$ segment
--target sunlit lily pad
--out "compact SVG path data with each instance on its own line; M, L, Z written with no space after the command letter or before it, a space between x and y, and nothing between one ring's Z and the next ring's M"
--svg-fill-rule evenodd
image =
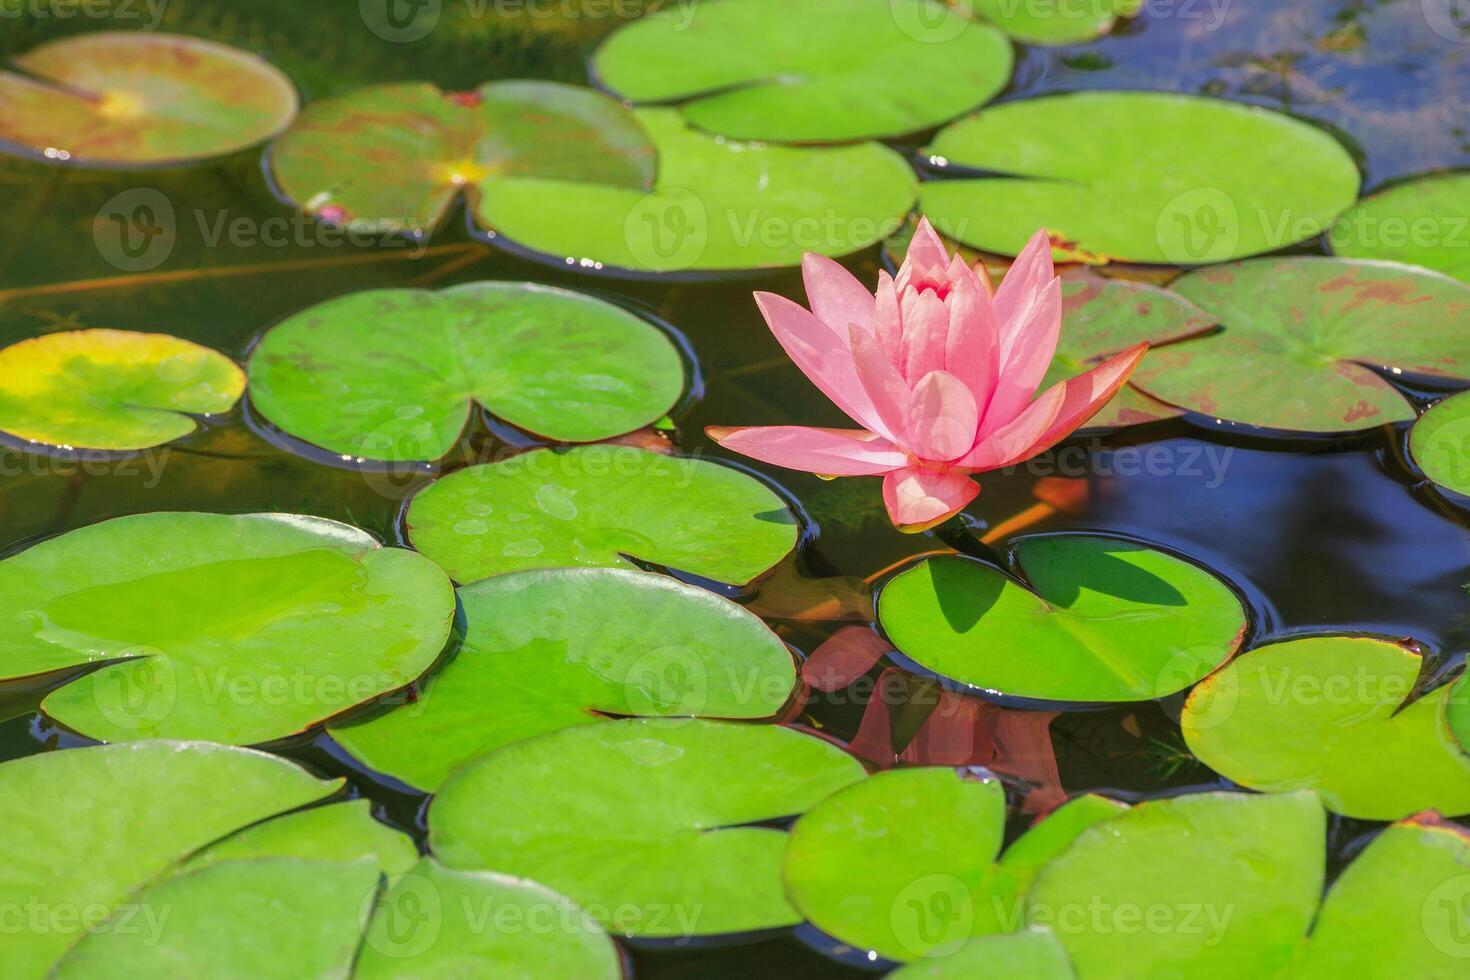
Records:
M788 701L796 681L791 653L759 618L726 599L661 575L621 569L561 568L512 573L465 586L459 593L467 623L465 639L454 659L430 677L416 701L361 724L332 729L334 738L365 764L430 792L463 762L517 740L614 716L697 716L738 719L770 718Z
M865 778L861 764L830 742L785 727L728 722L630 719L576 727L509 745L464 768L441 789L430 810L430 848L448 867L492 870L535 879L570 897L615 932L644 937L677 937L734 933L793 925L801 920L781 889L780 864L788 835L782 830L748 825L801 813L842 787Z
M1329 241L1335 254L1346 257L1389 260L1425 267L1470 283L1470 230L1465 217L1470 204L1470 172L1429 175L1368 196L1343 215L1332 228Z
M591 68L601 83L628 100L645 103L683 102L682 112L690 122L703 129L735 138L797 142L830 142L896 136L941 124L995 96L1009 80L1013 58L1009 41L993 28L928 0L711 0L697 4L671 5L614 32L594 55Z
M309 861L351 862L371 857L380 870L391 877L403 874L419 861L418 851L410 837L379 822L372 817L369 800L359 799L297 811L241 830L193 856L184 867L193 870L228 861L248 861L266 858L296 858Z
M55 447L125 451L154 447L188 435L197 429L193 416L229 412L245 389L245 375L233 361L218 352L171 336L102 329L47 334L0 349L0 430L18 438Z
M1109 33L1120 17L1134 16L1144 5L1143 0L1088 0L1074 3L1063 0L1048 3L1022 2L1015 0L957 0L958 6L965 6L1005 31L1010 36L1026 44L1071 44L1088 41Z
M1151 352L1132 381L1151 395L1207 416L1274 429L1329 433L1353 431L1416 417L1409 403L1373 369L1452 378L1470 377L1470 288L1446 277L1409 266L1354 260L1299 257L1257 260L1194 272L1175 281L1171 288L1215 316L1224 326L1221 332Z
M266 419L292 435L338 454L384 461L435 460L448 454L462 434L476 402L504 421L555 441L586 442L617 436L655 422L666 414L681 395L685 374L677 348L661 330L620 308L589 296L529 283L479 282L437 292L422 290L376 290L345 295L302 311L268 331L249 361L251 403Z
M16 71L0 71L0 146L50 159L80 164L147 165L188 161L226 154L261 142L288 126L298 107L297 91L281 72L256 55L196 37L137 31L86 33L44 44L10 61Z
M744 584L772 567L797 544L797 520L780 497L751 476L729 467L693 458L662 455L627 446L578 446L565 451L535 450L501 462L459 470L429 486L413 499L406 518L412 545L445 568L456 581L468 583L500 573L535 568L582 566L635 567L632 558L725 582Z
M977 977L989 976L1002 980L1076 980L1065 950L1049 930L1038 929L1009 934L996 934L972 938L949 956L912 963L888 975L891 980L972 980Z
M137 907L132 894L192 852L237 829L331 795L341 783L319 780L289 762L258 752L209 744L150 741L44 753L0 764L0 867L0 906L10 909L73 910L76 914L49 927L8 934L5 941L5 976L22 980L44 976L55 961L85 934L81 911L100 906L105 916Z
M1416 463L1435 484L1465 496L1470 496L1470 392L1466 392L1445 399L1428 410L1416 423L1411 432L1410 449Z
M1453 737L1446 719L1447 686L1407 704L1420 672L1422 656L1406 646L1372 638L1337 636L1305 638L1270 644L1246 654L1191 692L1180 724L1189 747L1200 760L1236 783L1263 791L1315 790L1332 811L1364 819L1391 820L1431 808L1450 815L1470 814L1470 757Z
M405 549L385 548L359 529L319 518L274 514L156 513L115 519L75 530L40 543L0 563L0 676L13 679L86 664L106 663L48 695L41 706L48 715L78 732L105 741L145 738L200 738L246 745L283 737L414 680L432 664L446 643L454 613L453 589L442 571L426 558Z
M1027 897L1025 917L1028 926L1052 929L1066 949L1079 977L1102 980L1168 976L1204 980L1276 976L1297 950L1317 906L1324 879L1325 814L1312 793L1261 796L1227 793L1203 793L1142 803L1129 812L1087 830L1041 870Z
M1051 231L1058 257L1094 262L1116 260L1197 266L1272 251L1319 234L1356 199L1360 178L1351 156L1331 135L1304 122L1258 108L1188 95L1134 92L1086 92L1015 101L985 109L944 129L924 152L948 166L983 171L997 176L936 180L922 185L921 207L942 232L968 245L1006 255L1016 255L1039 224Z
M933 672L1001 695L1058 701L1117 702L1154 699L1183 690L1226 661L1238 647L1246 624L1244 612L1232 589L1204 569L1176 557L1130 542L1094 536L1049 535L1021 539L1013 549L1030 587L988 565L955 557L931 558L891 579L879 596L880 624L899 650Z

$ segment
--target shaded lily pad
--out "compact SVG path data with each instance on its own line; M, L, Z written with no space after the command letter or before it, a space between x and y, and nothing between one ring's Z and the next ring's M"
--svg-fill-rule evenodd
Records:
M970 939L955 952L945 957L912 963L888 975L891 980L965 980L985 976L1013 980L1076 980L1064 948L1050 931L1037 929L1015 933L981 936Z
M1124 814L1087 830L1041 870L1026 899L1026 925L1054 930L1080 976L1097 979L1176 976L1202 980L1276 976L1296 952L1318 904L1324 877L1325 814L1312 793L1264 796L1226 793L1203 793L1142 803Z
M119 518L75 530L34 546L0 563L0 676L13 679L86 664L106 663L46 696L41 707L52 719L105 742L144 738L198 738L249 745L291 735L357 704L410 683L430 666L444 647L455 611L449 579L431 561L405 549L385 548L357 528L318 518L276 514L158 513Z
M674 343L656 327L610 303L573 292L527 283L479 282L437 292L422 290L375 290L346 295L304 310L271 329L252 353L249 365L251 403L266 419L292 435L336 453L383 461L436 460L450 452L468 423L474 403L519 428L556 441L588 442L620 435L657 421L676 403L684 386L684 368Z
M47 334L0 349L0 431L28 441L66 448L126 451L151 448L188 435L197 429L193 416L229 412L245 388L245 375L229 358L213 350L171 336L102 329Z
M511 573L466 586L459 593L467 624L464 641L453 660L429 677L417 701L363 723L332 729L333 737L366 765L430 792L466 761L520 739L601 720L605 716L698 716L735 719L774 717L788 700L795 684L795 664L785 645L759 618L720 596L661 575L622 569L560 568Z
M461 469L432 484L414 498L405 517L413 547L443 566L457 582L471 582L499 573L536 568L583 566L634 567L633 558L724 582L744 584L772 567L796 545L798 530L795 517L779 496L748 474L696 458L661 455L628 446L579 446L565 451L535 450L498 463Z
M1470 205L1470 173L1453 173L1428 176L1392 187L1365 198L1339 218L1328 239L1335 254L1345 257L1390 260L1424 267L1470 283L1470 231L1463 216Z
M1237 650L1247 622L1233 590L1201 567L1138 544L1095 536L1048 535L1020 539L1012 548L1030 587L990 566L962 558L940 557L927 560L889 580L879 596L879 619L884 630L900 651L937 674L1002 695L1058 701L1117 702L1155 699L1185 689L1226 661Z
M145 742L48 752L0 764L0 820L7 830L0 837L0 906L13 909L73 910L78 914L51 927L7 935L5 943L5 975L21 980L42 977L64 952L86 933L80 911L95 906L112 915L134 902L132 894L197 849L244 826L332 795L342 782L319 780L287 761L254 751L203 743Z
M227 154L270 138L289 124L299 107L297 92L284 74L254 54L196 37L138 31L86 33L43 44L12 60L17 72L0 71L0 146L54 160L86 165L144 165L182 162Z
M997 30L926 0L712 0L694 5L673 5L613 32L592 58L592 70L602 84L633 102L683 102L682 113L696 127L735 138L795 142L832 142L896 136L936 126L992 98L1010 78L1013 56L1009 42Z
M1018 3L1013 0L958 0L959 5L965 6L993 23L1018 41L1029 44L1071 44L1088 41L1106 34L1111 31L1119 18L1135 16L1144 5L1143 0L1094 0L1082 3Z
M1349 153L1327 133L1291 117L1225 101L1178 94L1131 92L1084 92L1017 101L989 108L944 129L924 152L947 166L985 171L997 177L937 180L922 185L921 207L941 232L974 247L1015 256L1039 224L1051 231L1057 258L1095 263L1116 260L1184 265L1208 264L1275 250L1319 234L1356 199L1360 177Z
M1322 636L1272 643L1250 652L1200 684L1189 697L1180 723L1187 743L1198 759L1236 783L1267 792L1312 789L1332 811L1363 819L1392 820L1430 808L1452 815L1470 813L1470 758L1453 737L1445 716L1450 687L1443 687L1407 704L1420 672L1422 656L1406 646L1366 637Z
M1470 315L1470 287L1433 272L1389 263L1310 257L1257 260L1199 271L1177 279L1171 288L1218 318L1223 331L1150 353L1132 383L1164 401L1216 418L1275 429L1330 433L1353 431L1415 418L1413 408L1372 368L1437 377L1470 377L1470 333L1463 328Z
M1464 392L1447 398L1432 407L1415 423L1410 435L1410 450L1415 461L1428 478L1438 485L1462 495L1470 496L1470 392Z
M352 862L371 857L380 870L391 877L402 874L418 863L419 854L411 838L373 819L368 799L358 799L297 811L241 830L221 840L190 858L183 868L190 871L227 861L249 861L267 858L294 858L311 861Z
M677 937L734 933L793 925L801 919L783 893L779 866L788 835L784 831L747 825L801 813L842 787L866 778L861 764L832 743L785 727L699 720L630 719L572 728L509 745L465 767L440 790L430 810L431 850L450 868L495 870L538 880L571 898L614 932L643 937Z

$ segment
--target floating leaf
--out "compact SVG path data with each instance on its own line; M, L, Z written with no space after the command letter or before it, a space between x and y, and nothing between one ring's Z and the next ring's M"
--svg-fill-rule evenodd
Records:
M969 980L984 976L1014 980L1076 980L1064 949L1051 932L1046 930L1027 930L1019 933L981 936L970 939L955 952L942 958L912 963L889 975L890 980Z
M9 934L5 943L5 975L20 980L43 977L57 958L86 933L80 911L102 906L108 915L125 911L135 892L190 853L239 828L328 796L341 784L317 779L289 762L258 752L203 743L151 741L41 753L0 765L0 820L6 828L0 839L0 908L74 909L77 915L50 928Z
M197 423L188 416L229 412L245 389L245 375L228 357L209 349L171 336L102 329L47 334L0 349L0 430L25 440L67 448L126 451L154 447L193 433Z
M600 716L698 716L738 719L771 718L787 703L796 681L792 654L760 619L722 597L664 576L621 569L565 568L521 572L490 578L459 590L467 625L464 641L455 658L429 678L417 701L365 722L333 729L333 737L372 768L430 792L466 761L521 739L600 720Z
M320 518L275 514L158 513L119 518L68 532L0 562L1 677L15 678L89 664L106 664L46 696L41 708L52 718L90 737L110 741L144 738L199 738L250 745L290 735L355 705L407 684L428 669L444 647L455 612L449 580L433 563L407 549L384 548L359 529Z
M801 920L782 892L779 866L788 834L772 828L743 826L801 813L840 788L865 778L861 764L829 742L784 727L726 722L630 719L575 727L509 745L465 767L438 792L430 813L431 850L449 867L493 869L538 880L573 899L615 932L645 937L677 937L733 933L793 925Z
M997 30L925 0L715 0L653 13L612 33L592 58L592 70L602 84L635 103L685 101L681 112L696 127L735 138L797 142L831 142L896 136L936 126L996 96L1009 79L1013 58L1009 42Z
M1204 763L1239 784L1267 792L1313 789L1331 811L1365 819L1390 820L1431 808L1453 815L1470 813L1470 756L1455 742L1446 719L1447 686L1408 703L1421 669L1422 656L1406 646L1366 637L1326 636L1271 643L1245 655L1191 691L1180 724L1191 751Z
M1392 187L1364 199L1340 217L1328 237L1334 253L1343 257L1390 260L1424 267L1470 283L1470 231L1463 217L1470 202L1470 173L1453 173L1428 176Z
M1012 37L1023 43L1049 45L1085 42L1104 35L1111 31L1119 18L1134 16L1143 5L1143 0L1094 0L1084 3L1018 3L1013 0L959 0L959 4L966 7L995 24Z
M1470 496L1470 391L1444 399L1428 410L1416 423L1411 431L1410 450L1415 461L1431 481L1440 486L1465 496Z
M513 425L554 441L589 442L620 435L657 421L679 399L685 374L677 348L658 328L616 306L585 295L530 283L480 282L437 292L421 290L377 290L345 295L297 313L267 332L249 362L251 404L269 421L294 436L336 453L385 461L436 460L448 454L463 433L475 403Z
M1239 601L1228 586L1199 566L1138 544L1096 536L1048 535L1020 539L1013 549L1030 587L985 564L949 556L929 559L892 579L880 593L879 616L884 630L902 652L939 675L1003 695L1056 701L1111 702L1150 700L1183 690L1229 659L1238 646L1247 622Z
M1059 257L1089 262L1124 261L1196 265L1272 251L1319 234L1356 198L1360 177L1349 153L1327 133L1287 116L1229 102L1186 95L1136 92L1086 92L1015 101L986 109L943 130L924 153L947 164L992 173L995 177L939 180L923 184L920 204L940 231L964 243L993 252L1015 256L1040 223L1050 231Z
M249 861L267 858L295 858L310 861L353 862L367 857L372 858L380 870L390 876L402 875L419 861L418 851L410 837L381 823L372 817L368 799L358 799L298 811L241 830L219 841L191 858L184 867L190 871L227 861Z
M86 33L44 44L11 61L20 73L0 71L0 146L50 159L86 165L146 165L184 162L227 154L266 140L288 125L299 107L295 88L281 72L254 54L195 37L138 31Z
M580 566L633 567L632 558L725 582L744 584L772 567L797 544L797 521L782 499L759 481L735 469L694 458L657 454L626 446L582 446L563 451L535 450L498 463L461 469L431 485L412 500L406 519L412 545L446 569L455 580L466 583L504 572L536 568Z

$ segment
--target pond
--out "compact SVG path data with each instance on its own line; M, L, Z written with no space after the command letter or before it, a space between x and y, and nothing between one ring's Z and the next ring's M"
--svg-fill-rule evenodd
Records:
M0 927L21 977L119 975L801 976L1465 976L1470 965L1470 481L1470 226L1470 18L1453 0L1311 0L1282 6L1214 0L375 0L329 5L270 0L0 0L0 221L0 824ZM983 309L988 334L927 345L917 325L943 302ZM1104 369L1023 439L1013 428L1037 386ZM871 429L796 459L785 436L729 426ZM1051 315L1062 324L1056 357L1019 358Z

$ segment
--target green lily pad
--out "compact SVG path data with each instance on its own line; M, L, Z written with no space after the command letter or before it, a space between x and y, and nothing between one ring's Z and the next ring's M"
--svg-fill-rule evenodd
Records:
M405 521L414 547L446 569L456 581L467 583L501 573L536 568L585 566L634 567L633 558L723 582L744 584L771 568L796 546L798 522L783 500L758 480L732 468L694 458L670 456L625 446L577 446L566 451L534 450L497 463L461 469L432 484L413 499Z
M1352 862L1332 886L1317 916L1312 937L1291 975L1306 980L1352 977L1356 980L1397 980L1404 977L1451 979L1463 976L1470 951L1470 936L1465 927L1467 902L1470 898L1470 834L1459 825L1424 816L1388 827Z
M713 593L661 575L622 569L560 568L500 575L462 588L459 594L467 625L463 643L453 660L429 677L417 701L367 721L331 729L333 737L366 765L430 792L466 761L518 740L615 716L697 716L733 719L770 719L786 704L796 683L795 664L786 646L757 616Z
M1178 94L1131 92L1085 92L1014 101L986 109L941 131L924 153L943 164L985 171L999 176L931 181L922 185L921 206L940 231L957 240L991 252L1015 256L1040 224L1050 230L1058 257L1095 263L1113 260L1198 266L1275 250L1319 234L1356 199L1360 178L1350 154L1328 133L1284 115L1225 101Z
M1405 373L1454 378L1470 377L1470 335L1462 327L1470 313L1470 287L1435 273L1395 264L1311 257L1254 260L1191 273L1173 282L1172 289L1219 318L1223 331L1151 352L1132 382L1162 400L1208 416L1267 428L1329 433L1353 431L1415 418L1412 407L1370 367Z
M898 649L934 673L1006 696L1073 702L1121 702L1157 699L1187 688L1230 658L1240 643L1247 622L1239 600L1227 585L1195 564L1137 544L1097 536L1049 535L1023 538L1012 549L1031 587L989 566L962 558L940 557L927 560L889 580L879 596L879 623Z
M1470 205L1470 172L1431 175L1390 188L1365 198L1339 218L1328 238L1334 253L1343 257L1388 260L1424 267L1470 283L1470 231L1463 216Z
M601 83L632 102L683 102L682 113L693 125L731 138L796 142L832 142L897 136L936 126L991 99L1010 78L1013 56L1009 42L999 31L928 0L713 0L695 5L673 5L615 31L592 57L592 71Z
M1205 980L1276 976L1293 956L1307 930L1321 894L1324 875L1325 814L1312 793L1261 796L1227 793L1203 793L1143 803L1124 814L1087 830L1040 871L1026 899L1026 921L1029 926L1053 929L1080 977L1099 980L1169 976Z
M476 199L492 197L521 182L586 182L644 192L651 186L655 168L654 146L630 112L603 94L569 85L526 81L498 81L468 93L447 94L427 83L402 83L367 87L344 96L312 102L271 149L271 165L280 192L310 214L355 227L424 234L438 229L462 193Z
M284 737L414 680L434 662L448 639L455 606L451 583L434 563L405 549L385 548L357 528L318 518L276 514L158 513L119 518L68 532L0 562L1 676L14 679L87 664L106 663L46 696L41 708L51 717L84 735L108 742L144 738L200 738L248 745Z
M5 937L5 974L17 980L40 978L87 931L83 913L96 919L138 908L131 895L194 851L239 828L331 795L342 782L319 780L289 762L262 753L210 744L149 741L43 753L0 764L0 820L6 829L0 837L0 906L40 917L41 925Z
M589 442L621 435L657 421L676 403L684 387L684 369L677 348L661 330L616 306L585 295L530 283L480 282L437 292L422 290L375 290L341 296L296 314L267 332L249 361L251 404L269 421L294 436L338 454L384 461L436 460L450 453L469 421L474 403L521 429L555 441Z
M1331 811L1363 819L1390 820L1431 808L1450 815L1470 814L1470 757L1452 736L1445 714L1450 687L1442 687L1406 705L1418 678L1423 657L1406 646L1366 637L1324 636L1268 644L1245 655L1191 691L1180 723L1188 746L1202 762L1239 784L1267 792L1313 789Z
M361 914L380 884L379 870L370 859L354 863L310 862L287 857L223 863L162 880L132 898L141 911L142 924L133 916L87 934L59 963L53 975L59 979L246 976L265 980L348 976L361 936Z
M959 4L990 21L1017 40L1029 44L1053 45L1085 42L1109 33L1120 18L1135 16L1144 5L1143 0L1092 0L1080 3L1019 3L1014 0L958 0Z
M372 818L369 800L359 799L297 811L241 830L221 840L190 858L184 869L190 871L228 861L248 861L266 858L294 858L310 861L351 862L371 857L380 870L390 876L401 875L418 863L419 854L411 838Z
M454 977L458 980L543 977L582 980L621 980L623 973L619 953L611 938L595 920L564 897L537 883L490 872L455 871L426 857L408 874L394 882L383 897L370 924L353 973L354 978Z
M1440 486L1465 496L1470 496L1470 391L1446 398L1432 407L1415 423L1410 435L1410 451L1415 461L1431 481Z
M537 880L570 897L614 932L643 937L685 937L734 933L793 925L801 919L782 891L780 865L787 838L785 831L747 825L801 813L839 789L865 778L861 764L830 742L785 727L699 720L629 719L571 728L509 745L465 767L439 791L430 810L430 847L445 865L462 869L492 869Z
M270 138L290 123L300 103L293 85L280 71L253 54L196 37L136 31L86 33L44 44L12 60L18 72L0 71L0 146L53 160L85 165L148 165L184 162L228 154Z
M47 334L0 349L0 430L23 440L64 448L125 451L155 447L195 432L196 422L190 416L229 412L245 388L245 375L229 358L212 350L171 336L102 329Z
M1470 754L1470 674L1462 674L1461 678L1450 685L1450 692L1446 708L1447 721L1457 742L1466 752Z
M1010 934L996 934L971 938L955 952L945 957L912 963L890 974L890 980L970 980L977 977L993 977L999 980L1076 980L1065 950L1050 931L1037 929Z

